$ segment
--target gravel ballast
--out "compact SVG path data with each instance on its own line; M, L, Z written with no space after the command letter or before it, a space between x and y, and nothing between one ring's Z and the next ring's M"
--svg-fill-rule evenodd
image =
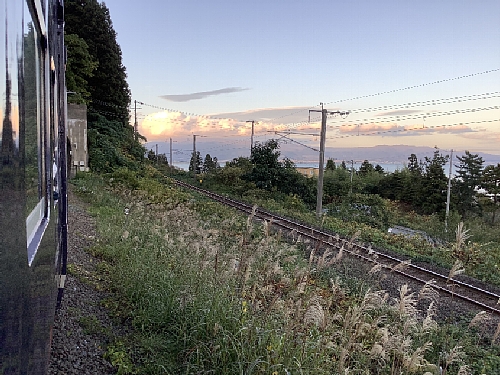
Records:
M53 337L49 370L48 375L65 374L87 374L91 375L116 373L115 369L104 357L105 350L119 328L114 326L102 302L107 296L106 292L98 288L96 284L88 281L94 273L99 261L86 251L96 239L96 229L95 220L86 212L84 202L71 193L71 186L69 190L68 225L68 263L69 269L61 308L57 311L53 331Z

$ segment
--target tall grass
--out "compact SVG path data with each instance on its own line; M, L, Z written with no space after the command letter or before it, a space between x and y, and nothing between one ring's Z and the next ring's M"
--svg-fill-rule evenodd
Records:
M475 372L500 369L499 349L490 339L491 347L473 352L469 343L478 341L474 326L467 327L454 337L450 337L448 327L438 325L435 320L437 296L430 283L419 292L402 285L398 298L390 299L385 291L370 290L357 295L340 276L325 279L323 270L342 262L342 252L321 252L321 244L305 243L296 237L294 245L283 241L280 233L272 234L267 223L255 222L252 217L243 217L213 202L198 200L170 186L146 179L134 181L134 191L121 184L110 185L99 178L88 176L75 181L77 191L93 203L91 212L98 218L99 242L92 251L110 265L109 272L116 298L115 313L134 327L134 334L129 343L130 353L136 364L133 372L143 374L397 374L439 374L439 366L452 374L458 373L461 366L467 365ZM305 259L303 249L308 247L310 256ZM455 355L454 348L460 348L464 355ZM424 306L421 312L416 306Z

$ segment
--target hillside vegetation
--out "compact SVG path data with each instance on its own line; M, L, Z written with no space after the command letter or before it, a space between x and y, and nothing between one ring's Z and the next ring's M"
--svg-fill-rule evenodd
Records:
M141 178L122 169L104 178L86 174L73 181L77 192L91 204L91 213L96 217L98 226L98 244L90 250L103 261L99 267L100 278L114 295L106 304L116 318L132 326L134 333L109 346L108 355L121 374L194 374L205 373L230 374L441 374L464 374L494 374L500 369L499 329L487 324L491 317L485 314L458 317L453 324L438 324L434 318L440 303L436 293L429 284L418 290L410 290L407 285L401 285L399 296L391 299L384 290L370 289L366 283L345 277L341 269L348 266L340 253L305 256L306 243L284 241L279 233L271 234L269 223L257 224L249 217L240 216L216 203L180 191L167 181L159 181L153 170Z

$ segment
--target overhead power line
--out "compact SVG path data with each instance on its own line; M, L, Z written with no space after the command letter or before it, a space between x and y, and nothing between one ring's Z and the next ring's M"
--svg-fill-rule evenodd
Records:
M469 74L447 79L439 80L427 83L420 84L392 90L382 91L377 93L348 98L324 103L324 105L334 104L339 103L366 98L374 97L397 92L405 91L421 87L429 86L443 83L472 77L487 74L496 72L500 71L500 68L498 68L476 73ZM275 118L271 120L271 122L300 113L319 107L318 105L309 106L307 109L301 109L293 112L289 114L280 116Z
M426 113L411 115L391 116L381 117L370 119L353 120L345 121L343 124L335 126L329 126L329 128L338 128L348 126L355 126L368 124L389 122L402 121L435 117L449 116L467 113L479 112L500 109L500 106L490 106L492 107L476 108L471 108L467 109L450 111L442 112L436 112Z
M447 82L463 79L485 74L487 74L500 71L500 68L494 69L476 73L456 77L442 80L439 80L427 83L405 87L403 88L385 91L373 94L366 95L355 97L348 99L339 100L330 102L324 104L331 104L344 102L354 100L365 98L373 97L387 94L392 93L414 89L416 88L434 85Z
M406 127L395 129L387 130L370 132L366 133L350 134L339 135L331 137L326 137L329 139L335 139L348 138L358 136L368 136L384 134L393 133L401 133L413 131L420 131L420 132L432 130L432 129L449 127L469 125L473 125L489 123L500 122L500 119L493 120L473 121L467 122L463 122L451 124L433 125L432 126L405 128Z
M359 113L368 112L383 111L399 109L415 108L424 106L433 105L437 105L455 103L459 103L476 100L480 100L500 97L500 92L492 92L494 93L489 93L470 95L440 99L435 99L424 101L413 102L383 106L360 109L349 110L352 113Z

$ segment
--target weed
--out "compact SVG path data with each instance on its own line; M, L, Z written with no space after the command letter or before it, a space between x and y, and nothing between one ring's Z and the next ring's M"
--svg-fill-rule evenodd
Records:
M103 302L121 319L127 319L134 328L135 350L128 343L118 342L108 347L106 356L121 374L146 373L189 374L193 373L242 374L300 373L305 374L362 373L375 375L437 373L440 364L450 373L458 372L466 356L471 371L494 368L494 355L498 350L496 345L477 351L477 338L472 329L437 324L435 320L437 296L430 283L417 293L402 285L398 299L389 301L386 291L369 290L368 285L352 279L346 267L345 274L337 270L349 264L340 251L320 253L319 246L312 248L308 259L303 258L303 249L314 246L304 242L288 244L270 232L267 222L260 228L252 219L234 215L232 211L212 202L191 199L188 194L147 179L138 179L138 189L128 190L117 184L107 187L89 178L78 180L79 188L88 198L93 185L103 187L94 195L92 212L97 216L100 242L94 249L105 262L98 270L115 295ZM365 228L353 227L346 231L351 241L344 241L347 249L358 235L363 238ZM430 302L423 312L417 311L417 300ZM141 362L141 369L133 366L132 355ZM336 271L328 267L334 263L341 265Z

